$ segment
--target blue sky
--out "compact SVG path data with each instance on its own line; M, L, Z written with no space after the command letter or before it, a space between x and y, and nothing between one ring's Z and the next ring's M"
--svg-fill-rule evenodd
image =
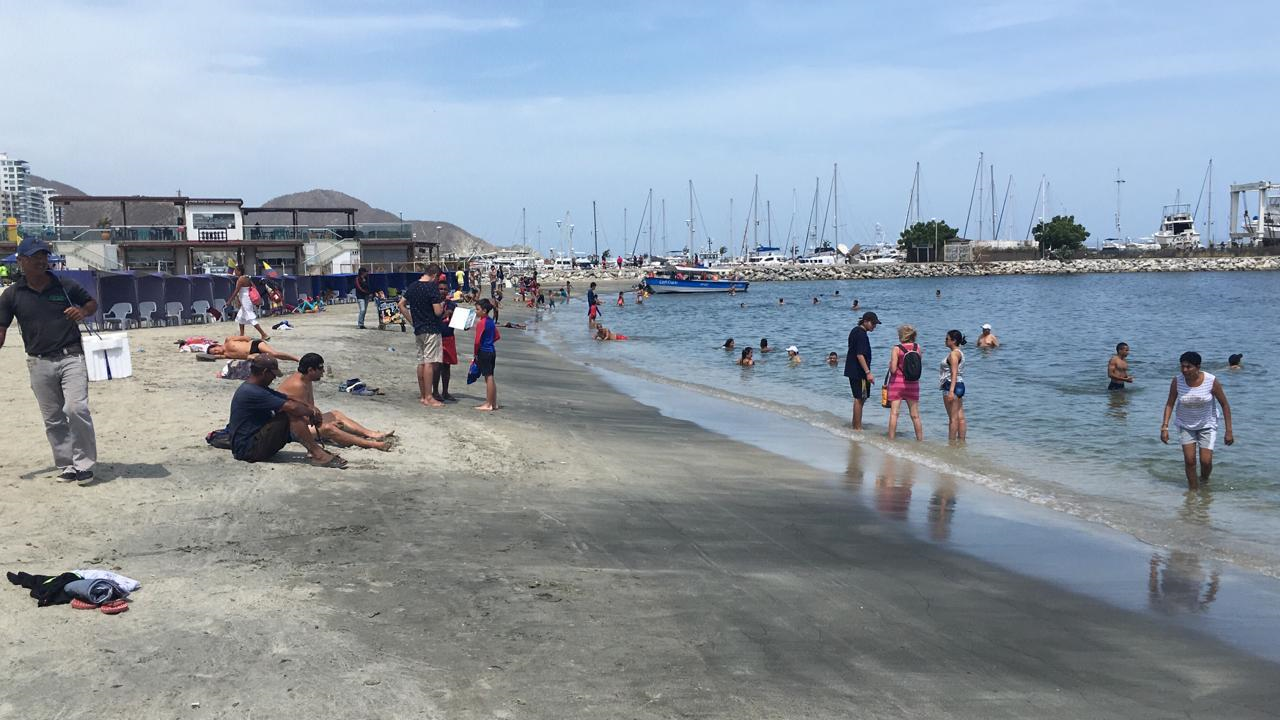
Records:
M8 82L0 116L0 150L30 161L36 173L75 184L90 193L229 195L257 204L275 195L318 187L338 189L406 217L449 220L499 245L519 241L520 208L527 207L530 243L557 244L554 220L571 211L577 248L590 241L591 200L599 201L602 245L623 248L623 207L629 208L631 243L648 188L667 201L669 246L682 247L689 178L695 182L706 229L717 245L740 246L754 174L760 174L761 198L773 201L775 233L786 233L796 195L796 228L806 225L815 178L821 178L824 203L833 163L840 163L841 238L866 243L880 222L891 239L902 227L915 162L922 163L922 214L963 225L979 151L994 163L999 196L1014 174L1014 236L1024 236L1041 176L1052 183L1052 212L1075 214L1097 238L1113 235L1116 167L1123 169L1125 235L1150 235L1177 190L1194 205L1209 157L1215 160L1215 221L1225 235L1228 183L1280 178L1280 150L1267 128L1280 109L1274 65L1250 38L1252 18L1267 16L1269 4L1073 0L881 3L548 2L544 3L275 2L164 3L0 0L0 47ZM728 226L730 197L737 208L732 234Z

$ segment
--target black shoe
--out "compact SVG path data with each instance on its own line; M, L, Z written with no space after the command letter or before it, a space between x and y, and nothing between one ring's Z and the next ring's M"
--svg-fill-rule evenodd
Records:
M358 324L357 329L365 329L367 328L363 325L359 325Z
M68 482L77 480L78 472L73 468L68 468L62 471L58 476L59 480Z
M80 486L86 486L92 483L94 479L94 473L91 471L81 471L76 473L75 479Z

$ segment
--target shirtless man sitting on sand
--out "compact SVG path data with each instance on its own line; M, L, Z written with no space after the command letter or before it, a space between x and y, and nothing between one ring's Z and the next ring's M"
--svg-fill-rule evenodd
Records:
M322 421L317 430L320 437L344 447L355 446L385 451L389 451L394 441L394 431L384 433L376 432L362 426L339 411L322 412ZM315 353L306 353L298 362L298 370L281 383L279 390L291 399L310 406L315 406L313 386L324 374L324 362L322 357Z
M264 340L251 338L247 336L229 336L221 343L215 343L209 346L206 354L217 357L224 357L228 359L249 359L252 355L263 354L268 355L279 360L296 362L300 359L295 356L276 350Z

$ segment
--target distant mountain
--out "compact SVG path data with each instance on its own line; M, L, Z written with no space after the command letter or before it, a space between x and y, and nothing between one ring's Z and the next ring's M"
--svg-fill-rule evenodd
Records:
M336 208L356 208L355 223L401 222L398 215L373 207L359 199L335 190L315 189L307 191L278 196L264 203L262 207ZM441 252L468 255L492 251L494 246L449 222L426 220L409 220L418 239L441 242ZM70 226L95 226L105 219L114 225L125 224L119 203L93 202L75 204L63 207L63 224ZM172 204L129 202L127 208L129 225L170 225L176 223L176 210ZM320 225L342 225L348 221L344 213L307 213L299 217L299 221ZM32 175L29 182L34 186L53 188L63 195L83 196L88 194L73 186ZM290 212L253 214L249 218L250 224L257 223L262 225L289 224L293 221Z
M393 213L373 207L359 199L336 190L316 189L308 191L279 196L263 203L262 207L343 208L349 207L358 209L354 220L358 223L382 223L401 222L400 217ZM441 252L467 255L493 251L494 246L449 222L428 220L405 220L412 224L415 237L420 240L441 242ZM348 222L344 213L319 213L306 215L308 222L326 225L339 225ZM291 223L290 213L262 213L251 216L253 221L265 225Z

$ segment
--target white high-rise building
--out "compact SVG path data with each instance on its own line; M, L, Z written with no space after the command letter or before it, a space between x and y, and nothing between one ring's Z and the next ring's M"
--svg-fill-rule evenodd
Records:
M3 218L16 217L21 222L29 201L28 194L29 186L29 165L26 161L10 159L8 155L0 152L0 214Z
M21 224L32 225L55 225L55 214L51 199L58 192L54 189L34 186L30 185L30 167L27 161L11 159L6 153L0 153L0 218L16 217Z

